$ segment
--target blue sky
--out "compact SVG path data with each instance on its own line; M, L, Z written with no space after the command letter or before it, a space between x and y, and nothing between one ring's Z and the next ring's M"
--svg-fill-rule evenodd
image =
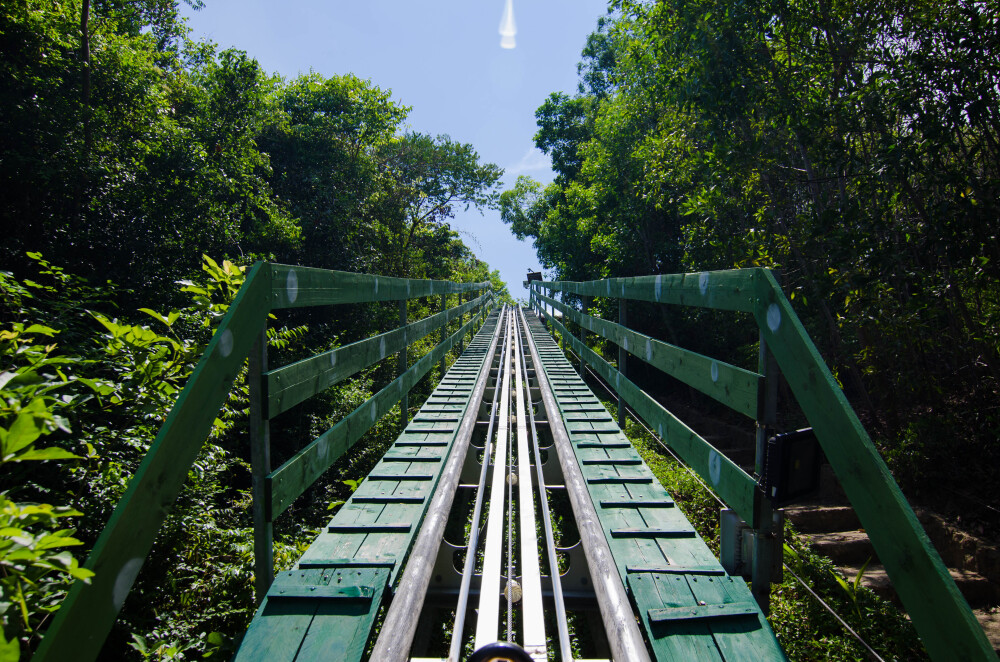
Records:
M290 77L312 70L324 75L350 72L392 92L394 99L413 108L407 122L412 130L433 134L449 134L452 138L473 144L484 161L496 163L506 171L504 182L509 187L520 173L547 183L552 178L548 158L533 148L534 111L551 91L575 92L577 81L576 65L587 36L606 12L607 0L512 0L517 30L515 49L501 49L499 28L506 0L364 0L346 3L340 0L205 0L205 7L197 13L184 6L195 37L212 40L222 48L235 47L246 51L270 72ZM525 296L521 284L527 267L539 268L531 243L516 241L495 211L463 213L459 208L453 227L462 233L467 246L501 273L515 297Z

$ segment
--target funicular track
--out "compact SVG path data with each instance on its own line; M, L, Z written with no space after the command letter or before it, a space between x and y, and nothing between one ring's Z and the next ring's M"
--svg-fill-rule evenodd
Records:
M774 363L780 366L888 567L933 659L996 659L978 626L769 271L759 269L569 283L533 283L530 309L496 306L487 285L386 278L261 263L255 265L86 563L97 572L91 585L75 584L44 639L34 660L94 659L234 379L248 356L254 512L255 574L258 610L234 657L236 661L570 660L761 660L786 658L764 616L775 563L780 567L780 521L770 499L781 487L763 467L773 413ZM756 373L704 357L629 330L619 307L619 325L587 314L588 296L619 297L752 313L760 330L760 366ZM272 577L271 522L399 402L402 433L290 571ZM743 564L722 567L620 430L624 401L717 490L742 528ZM264 331L270 311L281 308L399 301L400 327L285 366L268 369ZM625 377L626 351L757 421L758 466L751 477ZM396 352L399 376L276 469L270 466L268 420ZM607 411L567 359L540 319L618 391L618 420ZM455 347L460 355L413 418L408 420L407 392ZM582 342L585 328L620 346L615 369ZM407 321L407 299L440 297L440 312L415 322ZM440 342L410 365L406 347L438 330ZM583 311L541 292L579 295ZM579 325L580 338L574 337L554 313Z
M487 318L486 324L386 455L304 555L295 569L277 576L243 642L236 660L361 660L383 599L389 606L368 657L373 660L464 659L476 651L535 660L574 660L562 579L549 510L549 492L559 489L567 494L581 541L566 585L577 612L591 611L591 648L615 660L651 660L646 640L658 660L784 659L765 618L743 580L728 575L647 468L620 429L533 316L507 306ZM454 613L447 656L427 650L426 630L431 609ZM468 522L466 539L457 545L443 539L449 518ZM454 563L455 552L464 552L460 570ZM498 646L498 642L514 642L521 650Z

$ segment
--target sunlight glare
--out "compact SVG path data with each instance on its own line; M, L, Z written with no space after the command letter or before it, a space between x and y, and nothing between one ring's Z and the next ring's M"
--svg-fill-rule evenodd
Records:
M506 0L506 4L499 28L499 34L501 35L500 46L505 49L512 49L516 47L515 37L517 31L514 16L512 0Z

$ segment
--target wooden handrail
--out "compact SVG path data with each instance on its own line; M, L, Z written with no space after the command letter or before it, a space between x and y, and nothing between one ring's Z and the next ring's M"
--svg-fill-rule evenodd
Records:
M84 566L95 573L88 584L75 581L32 658L35 662L91 661L95 660L185 480L254 344L259 342L272 309L413 299L434 295L491 290L489 284L392 278L259 262L252 267L198 363L95 544ZM479 313L457 332L428 355L390 385L398 393L413 386L417 372L422 375L471 329L476 321L493 299L486 293L471 303L453 308L448 321L473 309ZM392 406L384 390L365 403L380 416ZM407 346L418 338L405 338Z
M582 282L530 282L531 305L542 313L542 304L547 304L586 328L620 345L643 337L610 322L595 323L576 310L541 294L542 290L567 292L583 296L609 297L752 313L766 348L771 352L821 445L931 657L936 660L997 660L996 653L878 452L770 270L752 269L599 280ZM577 340L557 320L550 320L565 338L655 430L663 418L657 409L637 407L632 400L641 401L645 394ZM690 450L690 437L662 432L660 436L704 478L706 474L704 464L697 462L701 447ZM736 510L741 511L722 488L719 495ZM770 506L758 488L758 505ZM687 383L715 397L699 383ZM641 353L631 352L641 360L647 360ZM646 361L662 369L662 362Z

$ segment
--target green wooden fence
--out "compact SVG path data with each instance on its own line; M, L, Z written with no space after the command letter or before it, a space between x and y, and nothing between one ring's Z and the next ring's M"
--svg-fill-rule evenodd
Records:
M931 657L936 660L998 660L994 650L869 437L769 269L753 269L611 279L582 282L530 282L530 304L536 311L555 310L582 328L606 338L638 358L757 421L759 429L768 424L768 404L759 396L768 392L764 370L769 352L806 416ZM603 297L750 313L759 329L762 349L759 373L753 373L652 339L618 324L588 315L543 293L565 292L582 297ZM754 480L569 332L564 325L549 315L549 321L578 354L615 389L682 459L698 472L744 520L766 530L770 521L771 503Z
M33 659L39 662L87 661L96 659L154 541L242 367L250 358L251 419L250 423L254 493L256 589L258 597L264 594L272 576L270 522L404 396L452 348L458 346L493 302L489 284L392 278L265 263L254 264L175 404L98 539L84 566L96 572L89 585L75 581ZM441 295L441 313L407 325L402 305L400 328L287 366L267 371L265 332L269 313L279 309L371 302L400 301ZM395 352L403 366L407 346L440 328L441 340L436 347L365 403L275 471L270 471L267 420ZM459 295L460 304L445 310L447 295ZM459 329L446 338L447 326L458 318Z

